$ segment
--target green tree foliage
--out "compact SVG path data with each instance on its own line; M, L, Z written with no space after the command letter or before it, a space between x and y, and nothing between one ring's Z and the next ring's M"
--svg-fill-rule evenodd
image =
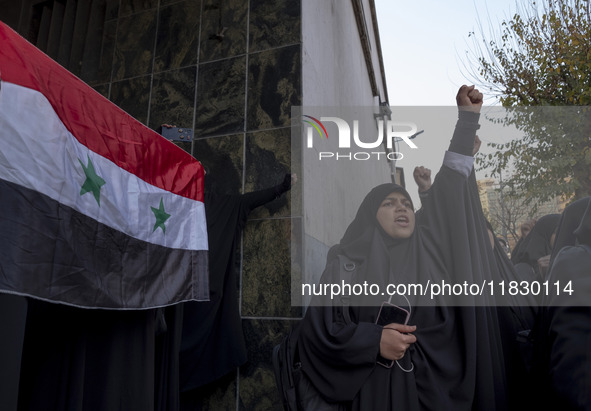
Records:
M496 150L494 154L478 157L480 168L491 169L493 177L511 168L512 176L507 183L525 196L527 204L548 200L557 195L566 198L579 198L591 195L591 84L591 9L589 0L541 0L541 4L530 0L521 0L516 14L508 20L502 21L499 32L487 39L482 29L479 36L472 33L474 47L469 54L468 77L499 100L507 110L505 118L498 120L516 126L523 136L508 143L492 145Z

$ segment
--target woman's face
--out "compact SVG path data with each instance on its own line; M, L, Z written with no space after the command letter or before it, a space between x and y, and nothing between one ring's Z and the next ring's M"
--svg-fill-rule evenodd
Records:
M403 239L408 238L413 234L415 225L415 217L411 202L400 192L392 192L383 200L376 214L376 218L383 230L394 239Z

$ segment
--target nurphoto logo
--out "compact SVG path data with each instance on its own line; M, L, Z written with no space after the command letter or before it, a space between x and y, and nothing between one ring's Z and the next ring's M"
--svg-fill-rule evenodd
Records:
M418 148L411 140L417 133L417 125L413 123L388 120L384 123L383 119L377 120L377 137L367 138L366 136L362 139L359 134L359 120L353 120L353 130L351 134L351 127L347 121L338 117L320 117L320 119L307 115L303 115L302 121L307 124L306 129L306 148L314 148L314 135L318 135L317 140L330 140L326 125L328 121L332 126L336 125L338 132L338 147L341 151L319 151L319 160L325 159L367 160L374 158L380 159L384 157L394 161L400 160L404 157L402 153L394 151L395 142L401 141L405 143L412 149ZM352 142L358 149L371 150L385 145L385 151L342 151L342 149L351 149ZM321 141L320 148L325 143Z

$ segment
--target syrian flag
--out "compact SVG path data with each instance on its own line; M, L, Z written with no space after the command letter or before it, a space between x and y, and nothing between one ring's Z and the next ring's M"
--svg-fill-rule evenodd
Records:
M207 236L203 196L203 170L200 163L178 147L134 119L48 57L0 21L0 292L16 294L85 308L140 309L164 306L190 300L208 301Z

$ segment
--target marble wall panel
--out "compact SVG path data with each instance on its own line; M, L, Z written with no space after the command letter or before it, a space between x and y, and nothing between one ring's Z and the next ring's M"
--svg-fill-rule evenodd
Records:
M249 52L260 51L301 42L301 2L298 0L279 0L275 1L261 0L251 0L250 5L249 40Z
M251 54L249 60L248 84L247 119L247 131L277 127L289 127L291 122L291 105L301 105L301 45L295 45Z
M152 69L152 64L157 15L156 10L152 10L119 19L118 24L113 66L113 80L120 80L125 78L136 77L150 73Z
M191 129L193 122L195 87L196 66L154 74L151 97L149 126L154 129L163 124L168 124Z
M106 98L108 99L109 97L109 84L100 84L102 85L97 85L93 86L94 89Z
M246 134L245 173L245 192L253 191L275 186L283 181L285 174L291 174L290 169L291 162L290 157L290 138L291 130L287 128L281 128L250 133ZM272 216L290 216L289 201L292 193L288 192L279 198L256 209L251 213L250 218L262 218Z
M246 54L248 1L240 0L203 0L203 10L201 30L200 53L200 62L204 62L226 58Z
M305 254L303 234L303 219L300 217L291 217L291 242L290 246L291 260L291 294L292 314L299 316L303 316L305 312L305 308L309 303L308 297L304 297L302 293L303 271Z
M150 86L150 76L143 76L112 83L111 87L110 100L124 110L133 117L144 124L146 124L148 117L148 110Z
M120 17L126 16L147 10L152 9L158 6L158 0L120 0L120 9L119 13Z
M237 194L242 193L243 162L244 138L243 134L225 136L200 139L195 140L193 144L193 156L201 162L207 170L206 181L206 188L222 194Z
M116 38L117 20L110 20L105 22L103 29L102 43L101 45L99 65L97 76L92 82L91 84L98 84L110 82L111 78L113 66L113 58Z
M245 57L238 57L199 65L196 116L196 132L198 137L202 137L240 132L244 131L245 72Z
M297 317L301 315L301 307L291 307L291 244L297 242L292 239L292 226L290 218L277 219L249 220L245 228L244 233L242 282L242 317Z
M192 143L190 142L185 142L175 141L173 143L183 150L190 154L192 149Z
M201 6L199 1L187 0L181 2L175 3L165 7L161 7L159 11L159 19L154 67L155 72L197 64L197 53L199 34L200 10Z
M301 119L296 119L292 118L291 135L290 134L291 142L291 146L289 150L291 161L290 167L290 172L296 174L298 180L295 186L290 190L290 200L291 216L302 216L302 190L304 182L304 172L302 168L302 148L301 129L299 123L301 123Z
M272 362L272 351L274 346L280 343L283 338L288 333L294 322L289 320L252 320L248 319L243 321L244 334L248 348L248 363L241 367L240 373L239 392L239 410L282 410L282 404L275 381Z
M184 1L186 0L160 0L160 6L164 6ZM190 0L196 3L201 4L201 0Z
M106 3L105 15L105 19L106 21L110 20L115 19L117 18L119 14L120 0L107 0Z

